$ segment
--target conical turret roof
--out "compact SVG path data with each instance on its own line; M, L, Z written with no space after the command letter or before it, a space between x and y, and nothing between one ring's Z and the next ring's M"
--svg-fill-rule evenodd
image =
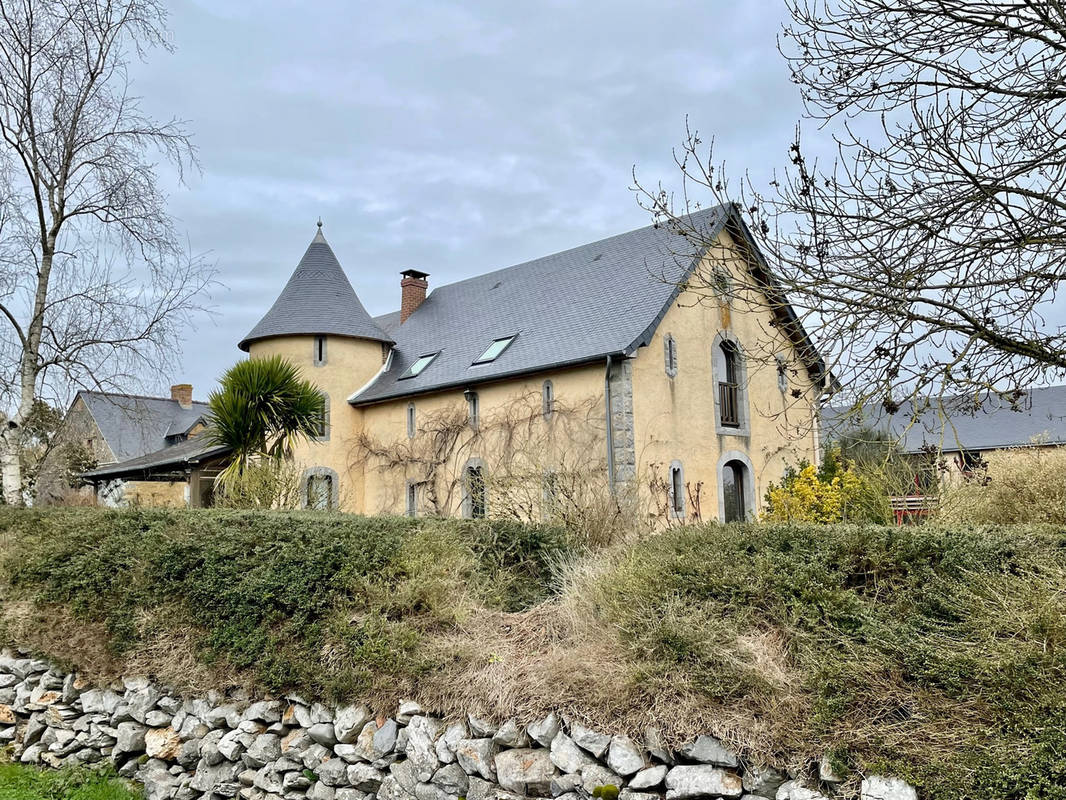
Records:
M367 339L389 343L393 341L372 319L361 303L335 255L322 233L320 222L319 229L281 293L271 308L239 344L240 349L248 351L251 343L265 338L293 335L332 335Z

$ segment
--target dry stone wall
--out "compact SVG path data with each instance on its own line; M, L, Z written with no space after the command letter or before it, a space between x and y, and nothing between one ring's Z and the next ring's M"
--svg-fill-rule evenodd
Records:
M665 747L656 731L648 730L642 740L595 731L552 715L522 726L512 719L500 725L471 716L454 722L440 719L411 702L402 703L391 717L376 716L362 705L331 707L293 695L278 699L255 699L238 694L183 698L143 677L128 677L111 686L92 686L78 676L21 653L0 653L0 739L22 763L52 767L110 762L120 775L142 782L148 800L522 800L533 797L566 800L699 800L717 798L752 800L821 800L838 780L823 763L818 787L807 786L778 771L749 764L712 736L701 736L676 752ZM862 783L862 800L917 800L913 788L896 779L870 777Z

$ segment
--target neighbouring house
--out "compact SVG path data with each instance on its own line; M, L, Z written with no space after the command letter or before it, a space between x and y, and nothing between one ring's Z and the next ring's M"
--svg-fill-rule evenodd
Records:
M94 391L80 391L73 400L56 435L53 447L43 461L37 485L37 502L41 504L75 501L91 492L98 502L108 505L135 504L158 506L183 506L189 503L189 471L199 466L200 451L205 448L195 437L203 428L207 405L192 400L192 385L178 384L171 387L171 397L153 397ZM90 484L79 487L73 464L96 464L96 467L80 476ZM181 458L191 452L196 460L186 463ZM138 464L151 464L152 469L137 469ZM160 469L164 464L172 468L168 473ZM119 470L113 470L118 463L124 466Z
M908 493L892 498L897 520L931 511L936 505L936 497L940 486L969 479L1002 453L1019 448L1052 448L1066 445L1066 386L1031 387L1013 402L994 395L975 402L972 397L954 396L941 399L907 400L891 416L879 409L865 412L842 406L827 405L823 410L821 429L825 444L845 438L889 444L913 466L913 483Z
M366 312L320 227L273 306L238 345L253 358L279 354L296 363L323 392L321 435L295 450L303 506L367 513L542 519L611 504L667 521L738 520L752 517L768 482L779 480L787 464L818 457L818 408L832 380L794 312L777 290L762 256L734 206L721 206L692 215L710 245L700 250L665 226L651 226L430 290L428 273L410 268L401 273L398 310L375 318ZM752 283L763 288L757 302L732 286ZM118 464L97 474L129 477L130 464Z

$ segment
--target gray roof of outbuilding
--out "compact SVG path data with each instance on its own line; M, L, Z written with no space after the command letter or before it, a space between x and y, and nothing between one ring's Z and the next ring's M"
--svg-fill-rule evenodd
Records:
M367 404L387 399L597 360L613 354L629 354L648 342L679 291L678 285L692 268L699 253L693 244L664 227L650 226L434 289L402 326L396 311L375 320L396 342L388 369L350 400L354 405ZM728 205L693 213L689 221L710 241L721 231L730 215ZM494 340L512 335L518 336L495 362L472 366ZM400 380L400 376L421 356L439 351L439 356L417 377Z
M197 436L172 445L151 453L83 473L82 477L89 481L148 478L155 474L187 469L222 456L232 451L229 446L212 444L205 438Z
M931 446L943 451L980 451L1029 445L1035 443L1066 444L1066 386L1032 387L1015 405L997 397L990 397L976 408L972 398L954 397L923 402L916 415L914 401L907 401L891 418L883 412L856 414L843 407L828 407L823 410L823 438L829 441L844 433L864 428L885 432L898 441L903 452L914 453Z
M266 338L289 335L313 335L324 334L391 342L389 338L374 321L362 305L338 260L323 235L319 230L272 307L238 345L243 350L247 351L251 343Z
M174 399L87 391L81 391L79 395L96 423L100 433L116 458L120 462L158 450L166 446L168 436L184 435L209 411L206 403L194 402L191 408L183 408Z

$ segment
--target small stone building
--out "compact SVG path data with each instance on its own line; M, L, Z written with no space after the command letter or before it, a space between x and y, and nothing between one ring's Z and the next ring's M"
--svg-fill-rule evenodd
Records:
M189 501L187 475L183 472L163 476L156 470L150 476L133 468L113 472L108 469L120 463L130 467L151 453L156 457L165 452L171 458L184 451L200 449L204 446L194 438L203 428L207 404L192 400L192 385L180 384L171 387L171 397L155 397L81 390L71 403L51 449L43 461L37 485L37 503L44 504L95 500L106 505L136 504L184 507ZM88 485L72 473L72 460L95 462L97 468L85 474Z

